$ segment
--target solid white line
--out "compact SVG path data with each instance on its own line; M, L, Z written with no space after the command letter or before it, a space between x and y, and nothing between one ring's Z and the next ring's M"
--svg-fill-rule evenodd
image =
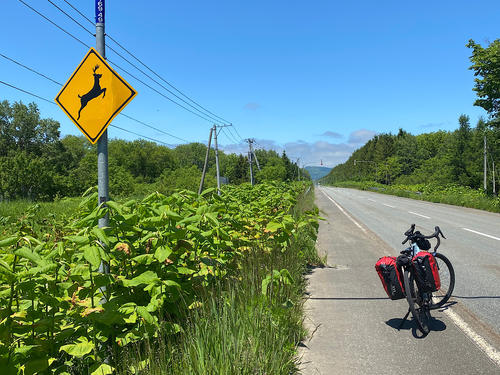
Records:
M326 193L322 190L321 190L324 195L333 203L337 206L338 209L343 213L358 227L366 234L367 234L366 230L355 220L334 200Z
M384 205L391 208L395 208L396 207L388 204L383 203L385 204L382 205Z
M376 202L376 200L368 198L366 199L373 202Z
M489 358L499 366L500 366L500 352L488 343L483 337L478 334L457 314L451 309L453 308L449 308L444 311L454 323L458 327L486 354Z
M477 234L490 238L500 241L500 238L490 235L483 233L470 229L466 228L461 228L464 230Z
M428 219L430 219L430 217L420 214L410 211L407 211L411 214L412 214Z

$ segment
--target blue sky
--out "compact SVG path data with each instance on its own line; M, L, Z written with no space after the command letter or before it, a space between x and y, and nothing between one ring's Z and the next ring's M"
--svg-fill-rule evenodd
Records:
M456 128L459 114L470 115L472 126L485 111L474 106L473 73L468 69L470 52L465 45L470 38L484 45L498 38L500 2L493 0L461 1L365 1L349 2L327 1L158 1L106 0L106 32L179 89L213 112L232 122L241 136L255 138L259 147L283 150L307 164L332 166L344 160L374 134L384 132L397 132L400 127L414 134ZM2 36L0 52L61 82L65 82L88 50L16 0L2 0ZM123 112L189 141L206 141L211 123L197 117L169 102L120 70L116 69L138 91L138 95ZM0 79L49 99L56 97L59 87L0 57ZM42 117L51 117L61 122L61 134L80 134L78 130L58 107L0 85L0 100L38 102ZM89 45L95 46L94 39L45 0L23 0ZM118 116L113 124L170 144L176 144L180 141ZM89 18L94 18L94 0L68 0ZM227 151L239 152L247 148L221 132L219 142ZM51 0L87 27L93 28L62 0ZM147 81L143 76L108 49L107 57ZM110 137L133 139L138 137L110 128Z

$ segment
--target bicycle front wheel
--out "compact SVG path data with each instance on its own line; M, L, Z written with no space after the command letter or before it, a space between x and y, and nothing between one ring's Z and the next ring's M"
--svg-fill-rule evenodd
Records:
M413 273L408 270L404 270L404 280L405 292L410 311L415 319L418 328L424 335L424 336L428 334L430 330L430 320L431 318L428 306L425 305L424 301L416 283Z
M436 309L444 305L448 301L451 296L454 289L455 281L455 273L452 265L448 258L442 254L436 253L434 256L437 263L441 285L441 289L433 293L432 303L431 308Z

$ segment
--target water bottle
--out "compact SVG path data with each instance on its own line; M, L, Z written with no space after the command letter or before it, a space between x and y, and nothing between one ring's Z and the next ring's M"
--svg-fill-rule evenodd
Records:
M412 244L413 250L413 257L417 255L417 254L420 250L417 244L415 243Z

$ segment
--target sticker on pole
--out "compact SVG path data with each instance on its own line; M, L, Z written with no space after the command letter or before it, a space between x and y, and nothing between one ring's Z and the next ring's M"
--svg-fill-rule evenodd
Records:
M58 94L55 101L89 140L94 145L114 118L138 93L130 85L111 68L95 49L91 48L87 54Z

